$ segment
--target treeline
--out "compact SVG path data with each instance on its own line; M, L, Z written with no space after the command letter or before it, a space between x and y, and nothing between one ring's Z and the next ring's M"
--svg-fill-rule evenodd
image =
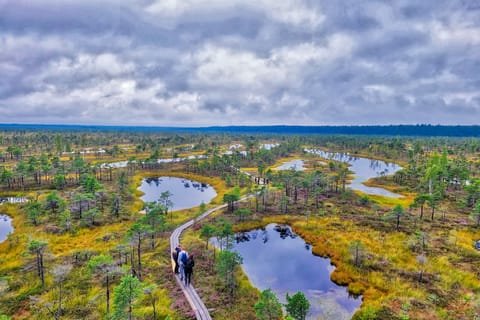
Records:
M26 124L0 124L0 130L5 131L36 131L40 130L59 131L79 131L102 132L141 132L148 133L157 132L180 133L230 133L269 134L329 134L362 135L401 136L460 137L480 137L480 126L476 125L435 125L427 124L405 125L375 125L353 126L291 126L285 125L263 126L223 126L201 127L147 127L125 126L92 126L70 125L48 125Z
M206 132L247 133L261 133L284 134L333 134L356 135L376 135L399 136L431 136L438 137L442 136L451 137L480 137L480 126L463 126L459 125L455 126L420 124L415 125L396 125L376 126L378 125L364 126L233 126L219 127L197 128L181 128L189 131L196 130Z
M58 155L67 155L87 151L93 155L102 155L118 156L125 152L123 145L132 145L134 153L149 152L166 147L170 147L184 145L198 144L211 139L206 139L199 135L183 135L167 133L152 133L136 132L106 131L100 132L71 130L57 131L44 129L39 131L13 130L8 130L0 131L0 161L5 161L15 159L20 159L24 156L37 154L42 152L49 153L54 153Z

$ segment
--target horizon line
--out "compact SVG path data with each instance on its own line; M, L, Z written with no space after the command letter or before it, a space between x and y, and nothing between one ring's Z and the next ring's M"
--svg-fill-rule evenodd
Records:
M130 124L78 124L40 123L0 123L0 127L7 126L62 126L67 127L71 126L82 127L135 127L154 128L191 129L214 128L230 128L237 127L241 128L256 127L264 128L275 127L303 127L307 128L324 127L402 127L406 126L413 127L425 126L442 127L479 127L480 124L438 124L428 123L406 124L315 124L317 125L303 124L298 125L290 124L276 124L260 125L256 124L236 125L216 125L186 126L164 125L144 125L140 124L136 125Z

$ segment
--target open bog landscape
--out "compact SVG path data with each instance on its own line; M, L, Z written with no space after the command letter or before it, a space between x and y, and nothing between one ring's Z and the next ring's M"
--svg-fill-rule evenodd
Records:
M148 132L64 128L60 129L4 128L2 135L0 229L1 313L12 319L50 318L87 319L134 317L140 319L187 319L198 316L172 271L171 235L182 223L190 221L189 227L180 233L179 241L196 260L192 285L212 319L257 319L259 303L268 303L268 310L281 310L278 317L284 317L288 295L303 298L307 319L435 319L451 317L473 319L478 316L480 280L479 140L470 138L342 136L338 135L221 134ZM262 301L264 293L273 293L274 300ZM275 141L275 147L265 149L262 144ZM122 166L104 165L125 160ZM68 144L72 153L62 150ZM89 153L84 150L106 150ZM177 161L157 161L173 158Z
M372 320L480 320L480 7L477 0L328 1L324 0L238 0L28 1L0 0L0 320Z

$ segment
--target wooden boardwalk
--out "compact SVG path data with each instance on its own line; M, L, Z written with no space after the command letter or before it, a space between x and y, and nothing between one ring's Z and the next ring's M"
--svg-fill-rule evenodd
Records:
M174 275L178 284L182 290L192 309L195 313L196 319L201 320L212 320L208 310L198 295L193 285L185 286L178 275ZM170 252L174 252L175 248L179 243L179 239L182 232L186 229L193 225L194 220L190 220L177 228L173 231L170 237L170 244L171 248ZM227 205L225 204L209 210L197 217L197 221L198 221L206 217L216 211L227 207Z

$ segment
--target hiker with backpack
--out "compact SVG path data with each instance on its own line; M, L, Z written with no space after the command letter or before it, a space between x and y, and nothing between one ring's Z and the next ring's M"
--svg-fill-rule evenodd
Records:
M178 260L180 275L181 280L182 282L185 277L185 272L184 268L187 262L188 258L188 253L183 246L182 248L181 246L181 250L178 255Z
M195 263L194 260L193 255L190 255L188 258L186 263L184 267L185 277L185 286L187 286L189 285L191 281L191 277L193 272L193 268Z

